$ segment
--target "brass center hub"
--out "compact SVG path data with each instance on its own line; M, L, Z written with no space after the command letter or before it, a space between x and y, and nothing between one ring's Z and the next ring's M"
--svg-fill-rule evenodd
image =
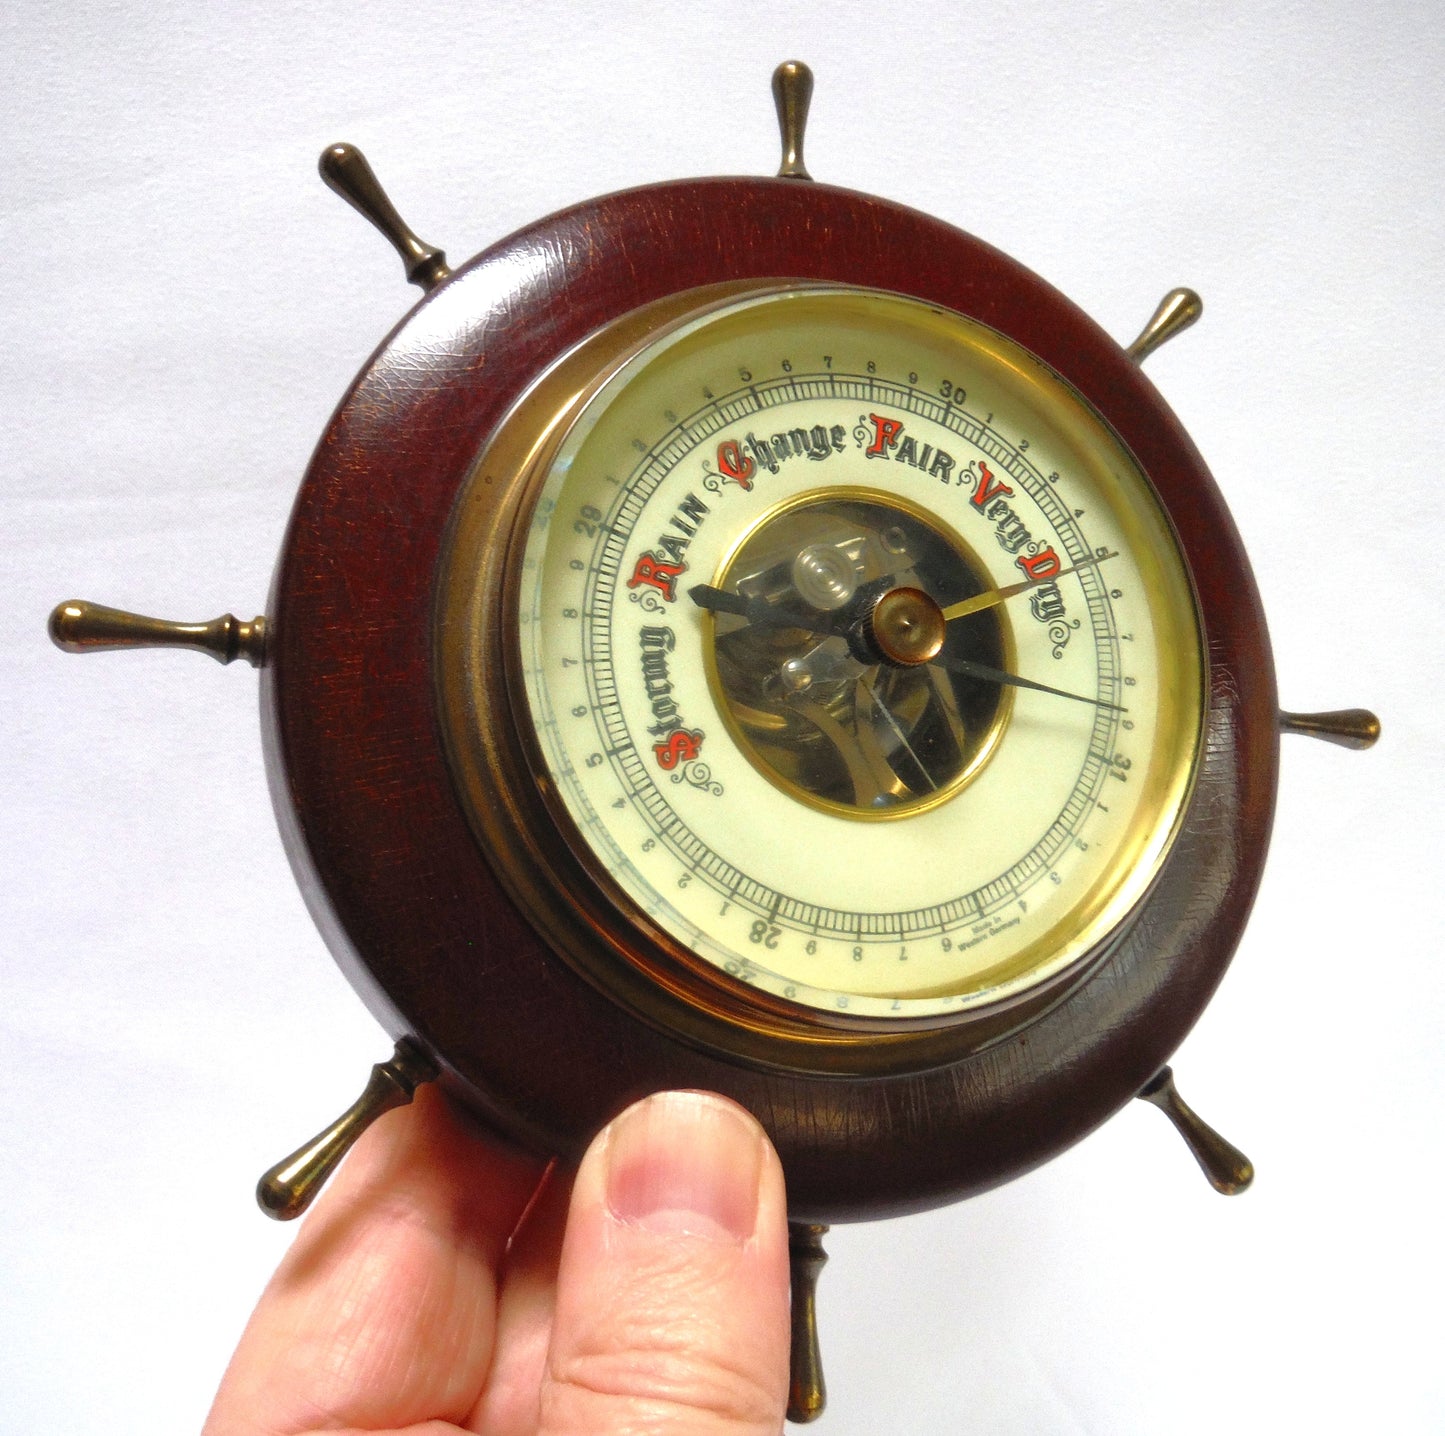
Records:
M870 621L872 640L884 661L898 667L913 667L932 661L942 648L946 631L946 623L939 605L923 591L910 587L900 587L884 594L874 607Z

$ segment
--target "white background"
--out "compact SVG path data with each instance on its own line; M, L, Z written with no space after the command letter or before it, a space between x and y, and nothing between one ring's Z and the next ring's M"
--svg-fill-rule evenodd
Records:
M677 175L773 171L777 161L768 75L781 58L806 58L819 76L806 157L814 175L930 210L1017 255L1127 342L1167 287L1188 282L1205 295L1206 319L1147 366L1212 465L1251 550L1270 617L1286 707L1375 706L1386 736L1370 755L1287 739L1274 847L1253 923L1219 996L1174 1062L1186 1097L1257 1162L1256 1189L1230 1202L1213 1195L1159 1114L1137 1103L1062 1159L1003 1190L924 1217L835 1232L821 1294L833 1433L1155 1436L1207 1432L1435 1432L1445 1427L1440 1318L1441 886L1441 384L1445 46L1438 15L1420 4L922 4L889 10L837 0L758 4L284 4L242 18L188 3L10 5L0 25L0 518L0 904L0 1046L9 1070L0 1145L0 1429L13 1432L193 1432L254 1297L289 1237L252 1206L256 1174L345 1105L389 1046L335 969L302 909L273 825L259 753L254 674L184 653L63 657L43 635L50 606L76 596L185 619L260 612L293 490L327 415L358 365L413 299L393 255L314 175L315 154L339 138L362 145L411 224L458 261L527 221L590 194Z

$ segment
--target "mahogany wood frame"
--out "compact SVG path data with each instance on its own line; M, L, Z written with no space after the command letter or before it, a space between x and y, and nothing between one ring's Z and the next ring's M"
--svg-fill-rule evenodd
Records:
M1236 946L1259 882L1272 818L1277 772L1277 704L1266 628L1247 558L1215 484L1177 419L1123 349L1045 282L983 242L910 209L844 190L795 180L715 179L659 185L596 199L543 220L485 251L420 303L375 353L337 409L300 488L274 579L262 697L269 777L286 844L309 906L339 962L391 1036L410 1035L441 1062L447 1088L514 1141L570 1156L616 1111L643 1092L676 1086L718 1089L751 1108L767 1126L785 1162L793 1220L829 1222L921 1209L978 1192L1042 1163L1107 1119L1162 1067L1209 1000ZM556 356L616 316L672 293L726 280L801 278L891 290L954 309L1010 336L1054 367L1105 417L1148 475L1176 529L1196 587L1207 638L1207 714L1201 773L1174 849L1128 932L1064 999L1015 1035L942 1068L888 1078L794 1076L727 1061L649 1027L606 999L546 947L506 896L476 840L453 787L435 712L432 631L435 580L453 503L484 441L521 391Z

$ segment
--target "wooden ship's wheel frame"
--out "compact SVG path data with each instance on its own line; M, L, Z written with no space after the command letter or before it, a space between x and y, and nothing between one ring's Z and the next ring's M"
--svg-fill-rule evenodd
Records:
M1306 715L1279 712L1265 620L1245 553L1220 494L1190 440L1139 366L1148 353L1199 316L1192 292L1171 292L1134 344L1122 347L1036 275L976 238L891 202L811 182L801 160L810 78L804 66L784 65L774 79L785 154L778 178L689 180L612 194L553 215L495 245L455 272L400 221L358 150L335 145L322 156L323 176L391 240L426 297L379 347L335 412L298 493L264 620L169 625L74 600L55 609L50 632L70 651L154 643L185 645L260 667L267 765L285 843L310 908L336 958L398 1047L347 1115L264 1177L258 1194L272 1216L296 1215L367 1123L431 1079L514 1142L570 1157L625 1103L650 1091L680 1087L719 1090L759 1115L777 1147L788 1181L795 1275L793 1418L815 1417L824 1401L812 1292L828 1223L922 1209L984 1191L1053 1157L1138 1095L1169 1113L1219 1191L1242 1191L1253 1169L1178 1098L1167 1062L1212 995L1237 945L1260 879L1271 826L1282 730L1367 748L1379 723L1362 710ZM1146 475L1175 533L1193 585L1205 642L1205 731L1193 789L1168 856L1143 901L1048 998L1010 1021L957 1031L911 1069L840 1076L723 1054L603 996L552 949L470 822L438 722L437 582L459 497L486 442L548 365L621 316L705 287L764 279L822 283L905 295L988 325L1042 360L1100 414ZM546 1026L487 1020L490 1013L547 1012Z

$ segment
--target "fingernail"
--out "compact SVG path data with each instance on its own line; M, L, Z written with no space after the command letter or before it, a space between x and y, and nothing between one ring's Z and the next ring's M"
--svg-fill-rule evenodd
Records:
M645 1099L616 1118L608 1134L606 1189L607 1205L615 1220L656 1233L697 1235L738 1244L752 1237L757 1218L763 1153L761 1131L749 1117L732 1104L705 1092L666 1092Z

